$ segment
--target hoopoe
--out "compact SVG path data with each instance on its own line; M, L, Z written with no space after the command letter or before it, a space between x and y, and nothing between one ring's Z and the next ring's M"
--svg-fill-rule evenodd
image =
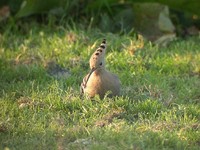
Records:
M120 81L118 77L114 74L106 70L105 66L105 62L106 44L106 39L103 39L102 43L100 45L92 55L89 62L90 64L90 72L84 77L80 87L81 89L81 93L86 95L90 97L91 98L95 96L95 95L99 95L100 98L103 99L106 93L109 92L108 97L116 96L120 94Z

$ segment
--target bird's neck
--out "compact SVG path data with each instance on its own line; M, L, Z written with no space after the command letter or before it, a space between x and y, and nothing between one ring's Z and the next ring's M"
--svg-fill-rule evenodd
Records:
M97 68L93 73L93 74L98 75L99 75L105 72L107 70L103 67L99 68Z

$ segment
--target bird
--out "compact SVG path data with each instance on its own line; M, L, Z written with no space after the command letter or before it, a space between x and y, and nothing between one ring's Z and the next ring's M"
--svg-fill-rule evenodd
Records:
M101 99L105 98L106 93L108 97L119 96L120 94L121 83L117 75L112 73L105 68L105 58L106 50L107 46L106 39L103 39L102 43L100 45L91 56L89 62L90 66L90 70L88 74L84 77L82 82L80 88L81 95L86 95L90 98L94 98L97 94Z

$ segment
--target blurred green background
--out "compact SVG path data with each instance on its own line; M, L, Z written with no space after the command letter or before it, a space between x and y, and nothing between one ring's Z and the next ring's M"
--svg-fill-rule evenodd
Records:
M1 0L0 5L0 24L2 29L5 24L5 19L10 17L14 18L14 24L17 21L28 21L25 19L35 19L40 22L44 23L48 22L60 24L69 24L76 23L81 25L85 27L95 27L99 28L104 32L116 32L121 34L126 33L130 33L134 31L138 32L142 34L150 40L155 40L164 35L174 33L179 36L184 36L198 34L200 25L200 21L199 17L200 13L200 2L197 0L151 0L83 0L50 0L46 1L36 0Z

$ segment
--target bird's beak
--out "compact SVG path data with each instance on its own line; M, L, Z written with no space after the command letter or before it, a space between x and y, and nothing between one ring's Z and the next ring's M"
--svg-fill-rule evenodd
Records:
M92 68L89 73L89 77L90 76L97 68Z
M88 78L87 76L86 83L87 83L91 75L97 68L92 68L89 73Z

